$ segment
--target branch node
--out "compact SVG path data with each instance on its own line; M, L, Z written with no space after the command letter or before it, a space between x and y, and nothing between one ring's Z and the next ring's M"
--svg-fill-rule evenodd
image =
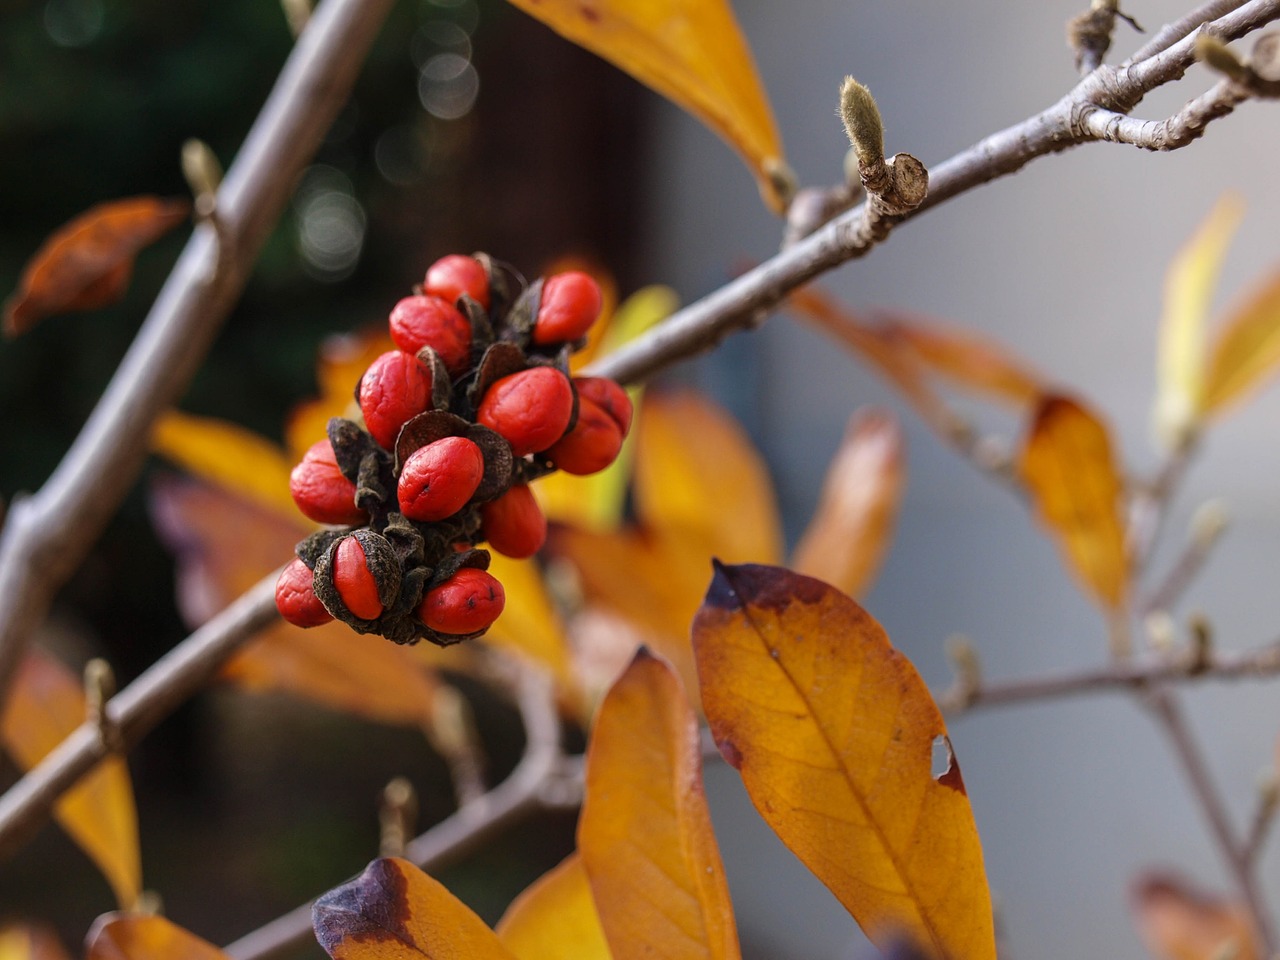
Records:
M86 699L86 720L93 724L104 747L110 754L119 754L124 752L123 736L117 723L111 718L108 703L116 691L115 675L109 663L102 658L94 658L87 663L84 670L84 684Z
M1090 9L1070 19L1067 24L1067 44L1075 53L1075 67L1079 73L1088 74L1100 66L1112 43L1116 18L1122 19L1138 32L1144 32L1140 24L1132 17L1120 11L1118 0L1092 0Z
M214 230L217 242L217 254L212 274L207 282L212 287L225 277L232 263L233 238L230 229L218 210L217 195L223 176L221 165L207 144L197 138L191 138L184 142L181 155L181 163L183 174L193 194L196 222L208 223Z
M418 809L417 795L412 785L405 777L398 777L391 780L382 792L379 816L380 826L380 855L386 857L403 857L409 840L413 835Z

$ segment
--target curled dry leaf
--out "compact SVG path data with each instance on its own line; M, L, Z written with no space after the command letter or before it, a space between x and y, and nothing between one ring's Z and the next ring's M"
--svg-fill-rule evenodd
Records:
M320 896L312 907L313 926L319 943L334 960L403 960L420 957L429 960L516 960L492 931L469 909L438 882L407 861L396 858L374 860L360 876Z
M60 797L53 811L58 822L103 872L123 910L134 908L141 888L141 872L136 811L128 770L122 758L114 756L105 760ZM14 680L13 689L0 720L0 737L8 754L26 771L32 768L86 720L86 704L81 679L52 657L35 647L27 653Z
M1183 445L1194 431L1203 412L1205 367L1204 338L1205 325L1227 248L1243 214L1243 204L1232 195L1221 199L1206 220L1179 251L1166 272L1157 354L1157 392L1153 414L1156 437L1169 449L1176 449Z
M689 111L736 149L755 175L763 196L775 211L781 210L788 199L778 177L784 167L776 125L747 44L727 0L648 0L642 4L623 0L511 0L515 5L568 39L606 59L652 89Z
M1114 612L1124 608L1128 590L1128 557L1120 511L1124 486L1114 458L1107 429L1095 415L1070 398L1050 395L1041 402L1019 456L1018 470L1033 498L1041 518L1055 536L1071 568L1105 609Z
M1153 872L1138 877L1131 889L1130 906L1143 941L1152 955L1163 960L1220 960L1226 956L1236 960L1258 960L1262 955L1248 912L1243 905L1202 893L1177 876Z
M97 205L55 231L27 264L17 290L4 304L4 332L10 336L20 335L45 317L68 312L92 310L120 300L127 289L137 253L187 218L191 205L184 200L140 196Z
M841 446L829 466L818 506L793 554L792 567L798 572L822 578L843 592L856 596L871 583L889 546L906 476L903 440L895 419L886 411L872 410L853 415Z
M594 904L589 883L579 855L575 853L536 881L513 901L495 929L503 944L520 960L613 960Z
M86 960L228 960L227 955L213 945L160 916L148 915L108 914L98 918L86 939Z
M702 788L700 749L696 718L671 668L642 648L606 696L598 713L587 752L585 794L578 832L578 847L608 944L616 960L642 960L653 957L713 960L734 960L741 955L729 895Z
M978 832L942 716L912 664L893 648L880 625L859 605L822 582L778 568L753 565L730 567L719 565L693 625L693 634L704 709L713 735L725 759L738 770L756 808L783 841L843 903L873 942L885 950L906 935L939 960L995 960L993 917ZM946 771L933 775L934 750L947 750Z

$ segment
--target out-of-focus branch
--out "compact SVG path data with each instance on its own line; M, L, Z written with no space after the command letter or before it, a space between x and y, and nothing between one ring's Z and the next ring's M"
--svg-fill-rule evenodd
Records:
M300 171L313 155L348 96L362 62L391 5L391 0L325 0L297 43L216 196L218 230L207 221L197 226L121 365L72 447L37 494L14 500L0 536L0 700L32 631L42 622L57 590L66 582L130 488L147 455L151 423L185 389L242 289L252 263L287 201Z
M582 768L567 761L560 747L560 728L553 690L548 676L523 669L518 680L517 702L526 735L526 746L521 759L507 779L490 791L469 802L410 842L404 856L426 870L436 870L454 861L525 816L540 810L554 809L580 801ZM264 960L303 944L313 937L310 901L228 945L224 951L235 960Z

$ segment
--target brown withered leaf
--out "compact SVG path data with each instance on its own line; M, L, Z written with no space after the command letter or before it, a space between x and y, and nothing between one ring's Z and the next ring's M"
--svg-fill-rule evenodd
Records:
M86 937L86 960L228 960L227 955L218 948L161 916L117 913L100 916Z
M1057 539L1071 567L1105 609L1113 612L1122 609L1126 602L1129 575L1127 550L1120 512L1123 481L1113 453L1107 429L1098 418L1073 399L1052 394L1042 399L1019 457L1018 471L1035 501L1041 518Z
M726 760L738 770L757 811L783 841L836 896L875 944L885 951L905 935L940 960L994 960L996 955L992 911L978 833L957 760L952 756L943 717L913 665L893 647L881 626L860 605L822 582L777 567L719 565L692 628L703 706L714 738ZM934 752L946 749L947 770L934 775Z
M4 303L4 332L10 337L24 333L45 317L69 312L93 310L117 301L125 294L137 253L187 218L191 206L186 200L141 196L96 205L55 231L27 264L17 291Z
M1234 960L1258 960L1262 955L1248 912L1241 904L1203 893L1178 876L1159 872L1151 872L1138 876L1130 891L1130 906L1141 937L1150 953L1161 960L1218 960L1228 956Z
M141 867L135 804L127 766L121 757L112 755L61 796L53 810L57 821L103 872L123 909L134 908L141 886ZM0 717L0 742L22 769L30 770L83 723L87 712L81 680L57 659L35 647L27 653L14 680L13 690Z
M895 419L885 410L867 410L855 414L849 422L843 442L829 466L819 504L793 554L792 567L798 572L821 578L851 596L856 596L869 586L888 548L905 483L906 473L902 435Z
M395 857L374 860L360 876L320 896L311 909L317 941L334 960L504 960L516 960L484 922L442 885L409 862Z
M642 648L605 697L596 717L586 758L585 793L578 831L578 846L604 934L615 960L643 960L654 956L687 960L740 960L740 948L726 881L703 790L697 720L671 667Z

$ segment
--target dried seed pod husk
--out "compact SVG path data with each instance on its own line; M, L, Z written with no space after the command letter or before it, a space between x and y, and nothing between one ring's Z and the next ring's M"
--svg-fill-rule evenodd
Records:
M478 366L474 381L466 390L467 414L472 417L492 384L506 376L526 369L529 365L524 353L517 345L507 342L496 342L487 349Z
M514 340L526 345L530 342L531 334L540 307L544 278L539 277L525 288L507 313L501 333L503 339Z
M406 423L398 437L395 451L394 470L395 477L399 476L408 457L419 448L446 437L465 436L471 424L468 420L447 411L433 410L416 416Z
M431 372L432 383L431 409L448 411L452 403L453 392L451 378L439 354L431 346L425 346L417 352L417 359L428 367Z

